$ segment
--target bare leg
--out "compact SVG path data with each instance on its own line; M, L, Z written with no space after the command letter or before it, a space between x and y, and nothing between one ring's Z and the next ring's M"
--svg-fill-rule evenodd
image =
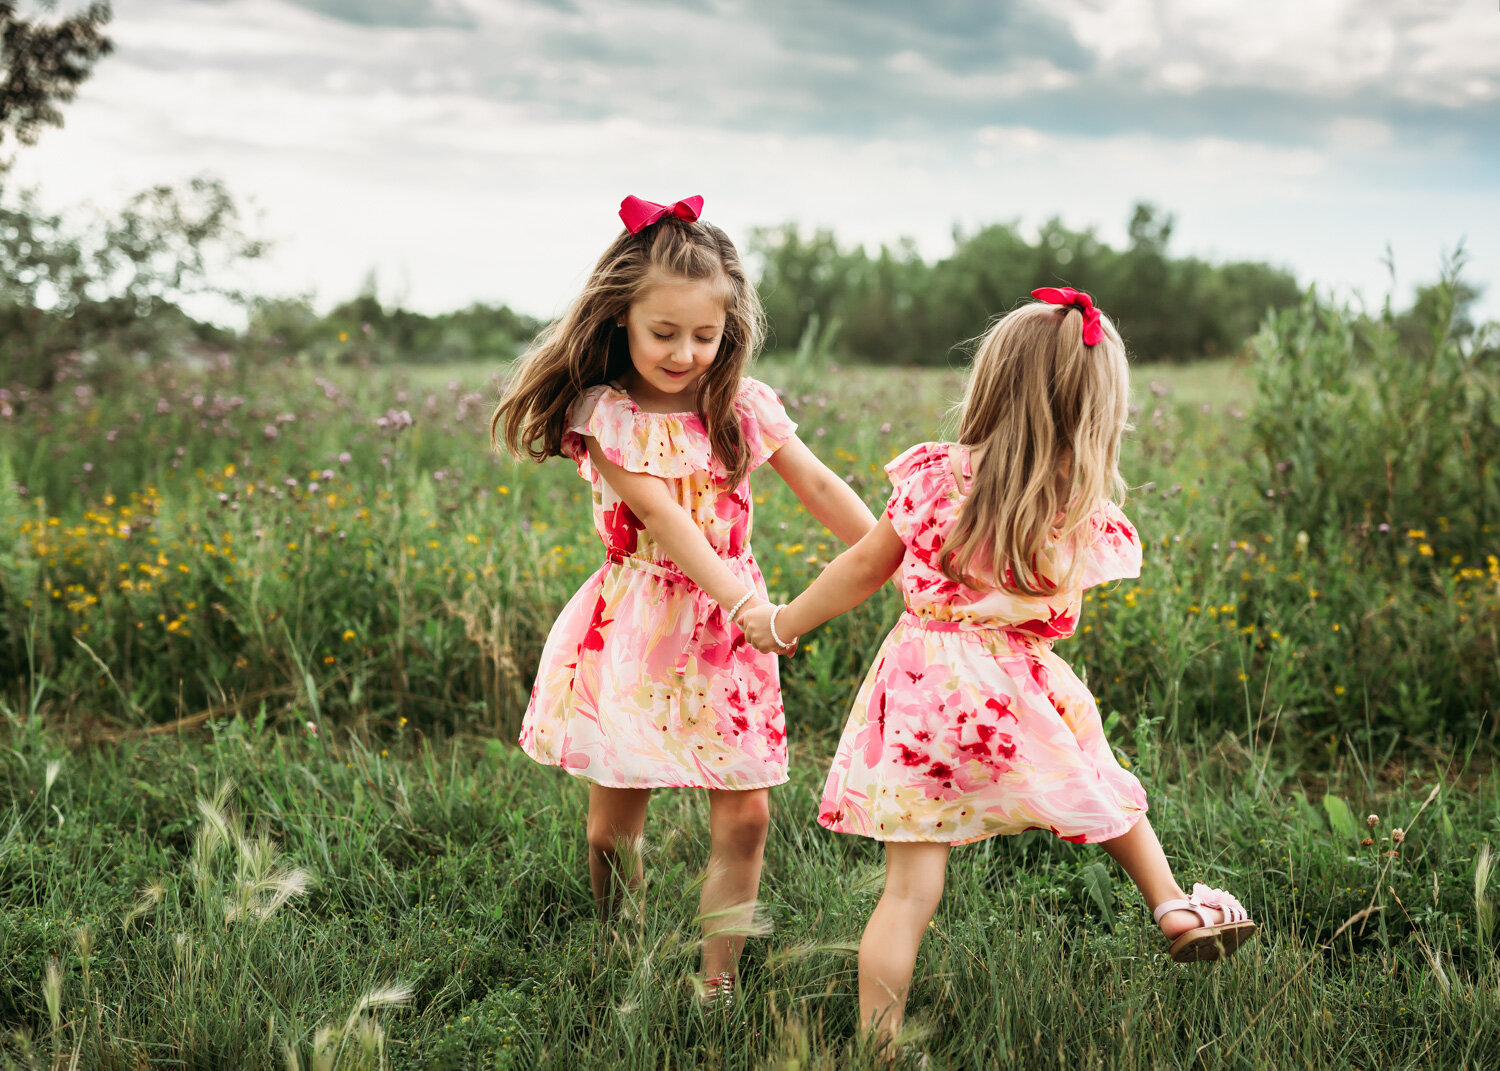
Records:
M727 973L733 978L757 900L769 819L769 790L709 792L711 851L699 909L703 926L702 969L705 979Z
M1125 870L1142 894L1150 910L1164 901L1184 897L1184 892L1175 880L1162 848L1147 818L1142 817L1130 831L1101 845ZM1186 931L1204 925L1196 913L1184 910L1170 911L1161 919L1160 926L1165 936L1171 939ZM1212 908L1209 918L1214 921Z
M859 1013L861 1030L873 1030L887 1044L899 1034L919 946L944 889L946 864L950 849L948 844L920 842L886 844L887 873L883 893L866 927L859 949Z
M596 904L607 919L619 911L625 893L636 891L643 878L641 844L650 790L612 788L591 784L587 825L591 885Z

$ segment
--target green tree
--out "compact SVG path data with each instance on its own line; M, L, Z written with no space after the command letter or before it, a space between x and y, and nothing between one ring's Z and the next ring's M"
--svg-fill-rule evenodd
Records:
M58 105L72 100L79 86L89 77L98 60L112 51L113 44L103 32L112 15L108 2L94 2L81 12L54 22L20 14L15 0L0 0L0 149L10 136L22 144L34 144L43 126L60 126L63 120Z
M7 379L46 390L54 386L65 363L73 359L106 370L116 356L167 356L188 340L224 340L221 331L195 321L181 311L181 301L193 294L215 294L236 302L244 296L215 282L229 263L261 255L264 246L245 234L237 207L221 181L201 176L180 187L158 186L136 195L115 218L76 227L40 209L29 191L9 196L0 188L0 338L11 356Z

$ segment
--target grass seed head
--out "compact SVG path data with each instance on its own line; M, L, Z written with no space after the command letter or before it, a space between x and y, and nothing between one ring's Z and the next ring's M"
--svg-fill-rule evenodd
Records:
M1474 896L1478 934L1482 948L1489 948L1494 930L1495 916L1495 905L1486 892L1493 871L1493 859L1489 844L1485 843L1480 849L1476 862L1474 881Z
M43 995L50 1017L54 1034L60 1027L60 1015L62 992L62 976L59 961L54 957L49 957L44 970L43 985Z

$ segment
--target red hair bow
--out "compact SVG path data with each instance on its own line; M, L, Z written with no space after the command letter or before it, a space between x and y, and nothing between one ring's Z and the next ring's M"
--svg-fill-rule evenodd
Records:
M635 234L669 215L688 221L696 221L700 216L703 205L703 197L697 195L680 200L670 205L660 205L629 195L621 203L619 215L629 233Z
M1081 309L1083 317L1082 340L1085 345L1091 347L1097 344L1102 337L1101 316L1088 293L1068 287L1061 288L1045 287L1032 290L1031 295L1040 301L1065 306L1075 306Z

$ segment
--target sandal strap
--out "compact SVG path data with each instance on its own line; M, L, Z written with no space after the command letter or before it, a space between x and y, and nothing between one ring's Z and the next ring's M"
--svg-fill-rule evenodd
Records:
M1198 915L1200 921L1205 927L1213 924L1206 909L1217 909L1222 915L1220 924L1238 923L1249 920L1248 912L1236 897L1224 890L1212 888L1201 883L1195 883L1189 897L1169 900L1157 906L1153 913L1154 920L1159 923L1163 916L1172 910L1188 910Z
M1200 920L1205 925L1209 924L1203 911L1188 899L1182 898L1177 898L1162 902L1153 910L1153 920L1159 924L1163 916L1173 911L1180 910L1191 911L1198 915Z

